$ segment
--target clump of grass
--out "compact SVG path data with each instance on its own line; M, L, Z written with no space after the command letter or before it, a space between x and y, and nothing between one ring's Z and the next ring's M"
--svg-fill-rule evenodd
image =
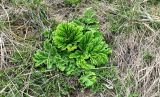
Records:
M154 57L151 53L147 52L145 54L144 52L143 58L145 62L150 63L151 63L154 58Z
M127 33L134 32L136 28L136 30L141 30L146 29L146 25L144 24L147 24L154 28L155 28L159 27L159 23L160 23L155 17L150 16L150 11L151 5L147 3L147 4L144 3L140 1L127 1L123 0L125 1L118 1L112 2L113 6L115 6L115 10L114 11L112 10L108 12L106 16L107 16L107 20L108 24L109 31L113 33ZM148 27L147 29L149 30Z
M76 5L80 3L82 1L80 0L64 0L65 3L71 5Z
M138 5L138 3L136 2L120 1L116 1L118 2L113 2L113 4L118 4L120 5L116 7L118 8L113 12L109 12L106 16L107 16L107 22L109 22L109 23L108 27L110 32L115 33L125 33L132 32L132 29L139 29L141 25L139 22L138 22L141 17L141 14L139 8L137 7Z

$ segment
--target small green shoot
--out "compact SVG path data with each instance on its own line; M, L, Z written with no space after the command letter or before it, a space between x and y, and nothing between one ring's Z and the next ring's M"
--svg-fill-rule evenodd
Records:
M143 57L144 61L148 63L153 62L151 61L155 58L154 57L151 53L147 52L145 53L144 53Z

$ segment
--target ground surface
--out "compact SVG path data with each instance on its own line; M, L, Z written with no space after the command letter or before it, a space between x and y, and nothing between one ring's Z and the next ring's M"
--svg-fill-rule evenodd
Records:
M53 94L58 93L59 97L62 91L68 97L160 97L160 0L83 0L76 5L67 5L61 0L0 0L0 59L0 96L5 97L37 97L35 96L44 97L57 97ZM66 89L61 89L62 87L54 85L51 80L56 79L63 79L60 81L68 83L66 85L77 85L77 81L76 78L71 78L67 81L62 78L61 74L55 72L51 70L43 72L39 72L34 69L34 64L32 61L32 57L34 53L40 46L43 40L42 33L41 33L44 29L48 29L63 21L68 21L73 19L81 15L87 7L92 7L96 11L98 18L100 21L100 28L104 35L108 44L112 47L113 51L111 58L111 63L117 68L120 81L122 85L122 92L116 92L111 89L107 89L101 92L94 93L87 89L83 91L78 86L72 94L66 93ZM113 87L117 84L111 83ZM18 54L17 56L15 52ZM122 95L124 96L117 96Z

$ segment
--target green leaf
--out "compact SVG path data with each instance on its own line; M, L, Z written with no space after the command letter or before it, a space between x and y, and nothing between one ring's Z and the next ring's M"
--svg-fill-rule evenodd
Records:
M45 51L38 50L36 53L35 55L34 53L33 60L34 61L36 62L35 66L38 67L43 64L47 63L48 57L48 53L44 52Z
M95 30L96 31L92 31L93 35L94 33L94 38L97 38L98 37L103 39L103 34L102 33L104 32L100 32Z
M71 59L68 64L69 64L67 68L66 69L66 73L67 75L71 75L79 72L78 68L76 66L74 58L73 60Z
M87 62L85 59L77 59L76 63L78 67L86 70L94 69L95 67L95 66L88 63Z
M108 48L108 46L103 40L102 34L97 34L101 32L95 32L97 31L93 32L89 31L90 32L86 32L79 44L79 48L80 48L82 52L81 51L81 56L83 55L84 57L84 55L88 57L88 59L90 59L91 64L95 65L99 65L104 64L109 61L108 55L112 53L110 52L112 52L110 48ZM78 57L80 55L76 54L78 55L74 55Z
M75 23L78 25L83 26L83 30L86 31L98 31L99 29L99 22L95 12L92 8L90 8L86 9L86 10L83 15L83 16L73 21Z
M72 51L76 49L77 49L77 45L73 45L69 44L67 47L68 51Z
M82 84L86 87L89 87L93 85L97 82L96 75L95 73L90 71L86 71L80 78L79 80L81 84Z
M67 66L65 66L67 62L59 55L55 57L56 65L56 67L62 71L64 71L66 67Z
M82 51L86 50L87 45L91 42L94 36L92 32L86 32L81 41L80 42L79 47Z
M46 51L50 51L51 47L52 49L52 44L50 43L48 39L44 41L44 45L43 46L45 47L43 47Z
M111 49L107 47L109 46L100 38L96 38L92 40L93 41L89 43L86 49L87 53L89 54L91 63L95 65L99 65L104 64L108 62L108 56L111 52Z
M78 50L76 51L75 52L70 54L69 57L70 58L83 59L88 59L90 57L88 56L82 52Z
M87 62L86 60L90 57L86 55L88 54L86 54L80 51L76 51L75 53L70 54L69 58L75 58L76 60L76 65L80 68L88 70L90 69L94 69L95 67L92 65L88 63Z
M59 24L56 30L53 35L53 37L54 43L59 47L57 48L62 48L60 49L64 50L68 49L68 51L72 50L71 51L75 49L77 43L80 42L81 38L82 40L82 35L83 37L81 30L82 32L82 27L80 27L76 25L73 23L63 23Z
M57 48L56 50L55 46L52 45L49 41L50 40L46 40L44 43L44 50L42 51L43 50L39 50L34 54L33 59L34 63L35 61L35 67L38 67L42 65L43 64L45 64L49 70L50 69L51 69L53 65L54 63L55 65L55 61L54 58L57 54Z

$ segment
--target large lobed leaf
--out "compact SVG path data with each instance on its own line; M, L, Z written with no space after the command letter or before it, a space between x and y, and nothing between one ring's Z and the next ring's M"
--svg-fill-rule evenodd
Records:
M68 49L66 50L71 51L77 48L77 43L80 42L80 41L82 37L82 33L81 30L82 32L82 27L78 26L73 23L63 23L59 24L56 30L55 32L54 30L53 38L54 42L58 47L59 48L63 49L61 50L65 50Z
M96 81L96 74L95 73L90 71L86 71L86 73L85 71L81 77L80 77L79 81L83 84L84 84L85 87L89 87L96 83L97 79Z
M38 51L34 54L33 59L33 61L36 62L35 67L38 67L42 65L43 64L47 65L48 70L49 69L52 68L54 63L56 62L54 60L55 56L59 55L57 53L57 48L56 50L55 46L52 45L49 41L50 40L46 40L44 43L44 50L36 50Z

